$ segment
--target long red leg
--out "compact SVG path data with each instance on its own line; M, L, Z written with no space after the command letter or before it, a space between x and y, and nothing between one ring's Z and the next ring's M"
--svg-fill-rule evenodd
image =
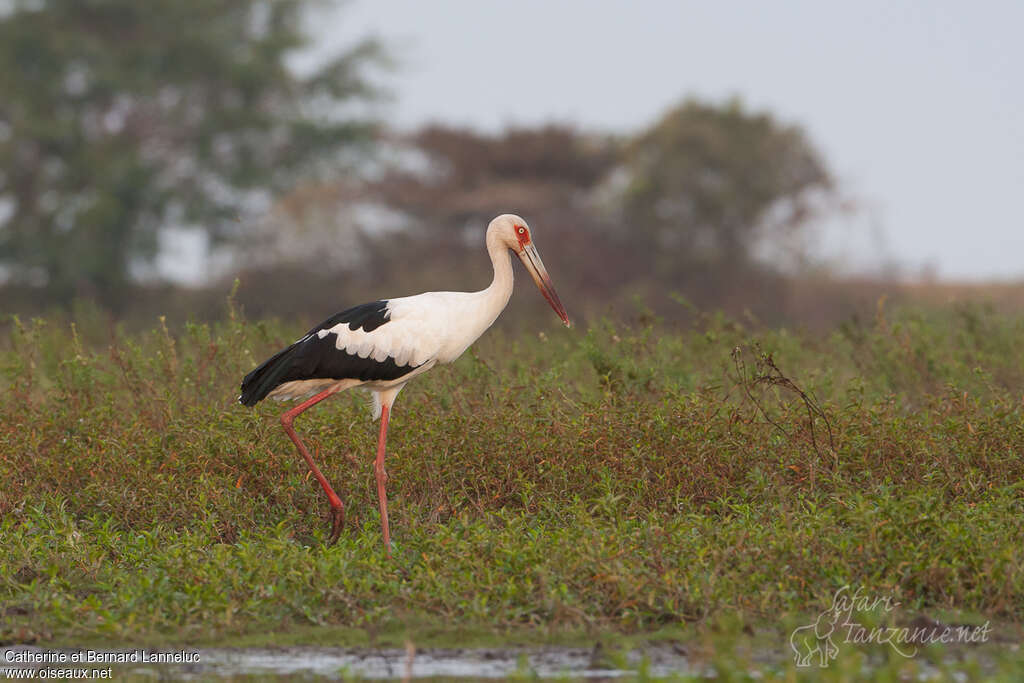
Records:
M318 468L298 435L292 427L293 422L296 417L307 409L336 393L336 389L329 389L316 395L304 402L282 414L280 419L284 429L293 442L327 495L331 506L332 530L328 545L335 543L341 531L344 520L344 507L341 500L337 495L325 477Z
M386 554L390 559L391 551L387 506L386 487L387 476L384 467L384 463L387 432L389 420L389 408L383 404L382 409L378 449L375 464L375 470L380 510Z

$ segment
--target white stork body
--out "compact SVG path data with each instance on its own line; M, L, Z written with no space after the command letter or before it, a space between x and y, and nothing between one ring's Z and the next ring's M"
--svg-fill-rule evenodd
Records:
M328 495L334 515L331 541L336 540L343 520L343 504L320 473L292 427L292 421L301 412L338 391L360 386L373 392L374 418L382 417L377 463L378 489L386 547L390 550L383 463L388 418L393 402L408 381L437 365L453 362L490 327L507 304L514 288L510 249L518 255L544 295L566 325L570 323L532 242L528 226L520 217L507 214L493 219L487 230L486 245L494 267L494 277L490 286L478 292L429 292L413 296L378 301L351 308L328 319L249 373L243 380L240 402L249 407L266 397L283 400L313 397L281 416L282 424Z

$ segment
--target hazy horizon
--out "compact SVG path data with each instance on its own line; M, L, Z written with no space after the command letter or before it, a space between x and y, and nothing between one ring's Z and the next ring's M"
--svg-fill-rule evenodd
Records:
M671 106L688 96L717 100L737 95L752 109L768 109L782 120L803 126L833 170L842 189L862 207L855 219L831 222L822 238L824 255L841 266L874 272L893 260L913 273L926 267L945 280L1024 278L1024 231L1015 210L1016 194L1024 185L1024 135L1017 120L1024 107L1024 88L1019 87L1019 65L1024 63L1024 47L1015 34L1024 21L1024 5L992 2L982 11L947 1L920 5L873 1L852 6L822 5L804 0L785 5L650 2L617 12L618 5L565 2L476 3L460 0L426 4L388 0L346 4L314 26L324 53L372 33L385 41L398 61L396 69L381 79L395 97L379 110L386 122L401 129L435 121L491 130L552 121L572 123L589 130L627 132L648 126Z

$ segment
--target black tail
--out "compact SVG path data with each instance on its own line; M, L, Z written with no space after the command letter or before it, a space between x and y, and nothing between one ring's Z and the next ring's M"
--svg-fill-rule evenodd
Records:
M293 366L291 355L297 344L292 345L280 351L253 370L244 377L241 384L241 394L238 400L243 405L251 407L263 399L272 391L283 382Z

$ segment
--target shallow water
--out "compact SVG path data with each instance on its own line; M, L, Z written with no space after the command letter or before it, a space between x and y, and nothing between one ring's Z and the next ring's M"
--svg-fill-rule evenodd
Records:
M211 679L252 675L339 679L350 675L370 679L407 679L433 677L469 678L502 678L517 674L542 677L611 678L634 674L643 669L648 675L695 674L683 649L673 645L654 645L613 657L606 657L600 649L552 647L534 648L413 649L365 649L309 647L267 648L205 648L178 650L49 650L31 647L0 648L0 667L20 668L61 669L73 668L112 669L114 680L129 674L160 679ZM42 663L10 663L11 653L65 653L69 661ZM184 661L177 663L150 660L173 657L177 652ZM77 652L80 663L70 661ZM107 660L133 659L127 662L111 662Z
M688 657L686 647L680 642L648 643L628 651L607 655L599 644L592 649L554 646L530 647L391 649L312 647L141 649L52 649L29 646L0 646L0 680L11 678L45 680L93 678L120 680L235 680L248 677L267 679L337 680L346 678L405 680L428 678L457 679L551 678L588 679L612 679L626 676L659 678L673 676L717 678L715 670L705 659ZM746 654L747 675L760 679L766 671L785 672L791 656L788 652L765 650ZM968 675L958 670L944 673L927 661L919 661L913 680L928 681L943 677L958 681L970 680ZM864 674L887 664L885 656L863 662ZM977 652L982 669L992 667L991 656ZM962 660L948 651L947 665ZM1019 643L1007 646L1017 653ZM30 657L49 661L28 662ZM80 675L67 675L74 668ZM804 670L811 675L817 668ZM93 671L81 676L82 669Z

